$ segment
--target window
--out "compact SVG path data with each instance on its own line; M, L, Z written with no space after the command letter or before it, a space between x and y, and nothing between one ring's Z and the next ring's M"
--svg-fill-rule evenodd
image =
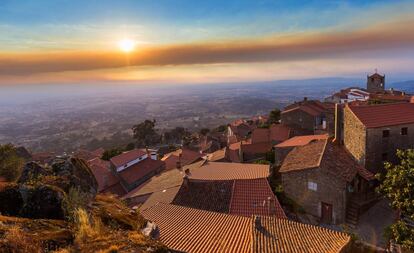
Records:
M310 190L317 191L317 183L309 181L308 184L308 189Z
M382 153L382 161L387 161L388 159L388 154L386 153Z
M384 137L382 138L386 138L389 137L390 133L390 130L383 130L382 136Z
M402 129L401 127L401 135L407 135L408 133L408 128L407 127L403 127Z

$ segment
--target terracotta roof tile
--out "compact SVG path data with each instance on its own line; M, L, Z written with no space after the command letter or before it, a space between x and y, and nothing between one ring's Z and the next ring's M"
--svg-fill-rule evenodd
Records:
M162 191L166 189L181 185L183 178L185 169L189 169L193 172L199 168L205 161L202 161L189 165L183 167L183 170L174 169L167 171L165 171L160 174L154 176L143 184L130 192L124 197L128 198L143 195L150 194L150 193Z
M289 152L284 161L279 171L280 172L285 172L301 170L315 168L319 167L326 144L328 140L317 140L303 146L299 146L295 148L290 152Z
M236 163L214 162L206 162L203 166L194 171L190 170L191 174L190 179L209 180L227 180L246 179L267 178L269 175L269 165L254 164Z
M206 155L206 159L209 161L213 162L216 161L221 161L226 159L226 148L224 148L219 150L218 150L212 153Z
M296 222L285 219L278 219L274 217L259 217L255 216L252 220L253 241L252 252L263 253L304 252L323 253L341 252L350 242L350 237L344 233L339 232L320 227Z
M414 103L395 103L393 104L367 105L362 105L348 106L349 108L362 123L368 128L373 128L389 126L404 124L410 124L414 123Z
M185 207L160 203L142 212L143 216L147 219L156 223L160 230L160 240L169 248L176 251L192 253L193 252L200 253L227 252L232 253L251 252L252 243L251 218L224 214Z
M171 169L176 168L178 160L179 161L181 162L181 166L187 165L195 162L198 160L202 159L203 155L198 152L183 148L185 149L180 149L170 153L166 154L161 160L165 162L166 164L166 168L167 170ZM179 157L181 154L181 158Z
M161 170L165 167L165 163L162 161L158 160L154 160L149 157L125 169L118 173L123 180L129 184L131 184L140 179L144 177L150 173Z
M94 175L98 183L98 191L100 192L118 183L119 183L119 181L118 177L114 175L114 174L110 168L110 163L109 161L105 161L99 158L96 158L89 161L88 162L92 172Z
M180 186L175 186L164 190L152 193L148 199L141 205L140 210L141 211L143 211L159 203L161 203L170 204L174 199L176 195L180 188Z
M128 151L121 154L117 156L111 158L110 161L117 167L121 166L142 156L146 154L146 152L140 149L133 149L135 150Z
M356 162L351 155L347 152L343 146L340 146L331 142L331 140L316 140L306 145L294 148L286 157L279 171L280 173L317 168L321 169L335 177L339 176L345 181L350 182L355 176L358 173L366 179L368 180L372 180L373 175Z
M314 140L318 140L327 139L329 135L325 134L321 134L323 135L310 135L300 136L296 136L285 141L274 146L275 147L281 148L282 147L291 147L302 146L307 144Z
M244 216L249 217L253 215L275 216L279 218L287 218L279 202L276 197L273 193L266 178L262 178L260 179L238 180L234 181L233 193L231 199L230 208L229 213L231 214Z
M300 223L274 217L263 217L259 216L251 217L247 217L218 213L168 204L160 203L142 212L143 216L147 219L156 223L160 230L160 240L169 248L175 251L186 252L190 253L195 252L199 253L222 252L247 252L296 252L300 253L311 252L320 253L335 252L339 252L347 246L350 241L350 237L344 233L333 231L328 229Z

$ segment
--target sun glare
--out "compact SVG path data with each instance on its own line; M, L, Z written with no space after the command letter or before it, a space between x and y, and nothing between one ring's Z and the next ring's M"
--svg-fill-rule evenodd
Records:
M118 42L118 45L120 49L121 50L125 52L130 52L134 50L135 46L135 42L133 40L129 39L123 39Z

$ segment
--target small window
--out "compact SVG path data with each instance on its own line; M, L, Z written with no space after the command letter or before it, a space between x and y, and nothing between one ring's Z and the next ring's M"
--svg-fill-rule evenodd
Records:
M388 154L386 153L382 153L382 161L387 161L388 159Z
M383 130L382 136L384 137L382 138L386 138L389 137L390 133L390 130Z
M401 127L401 135L407 135L408 133L408 128L407 127L403 127L402 129Z
M317 183L309 181L308 184L308 189L313 191L317 191Z

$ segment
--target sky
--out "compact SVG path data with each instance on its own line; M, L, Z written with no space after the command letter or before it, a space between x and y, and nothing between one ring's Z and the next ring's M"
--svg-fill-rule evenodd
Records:
M1 0L0 5L0 84L39 84L124 82L142 84L173 83L202 83L260 81L328 77L360 77L378 70L393 77L414 78L414 1L308 1L234 0L221 1L159 0L110 1L106 0ZM119 43L126 40L133 44L133 51L124 52Z

